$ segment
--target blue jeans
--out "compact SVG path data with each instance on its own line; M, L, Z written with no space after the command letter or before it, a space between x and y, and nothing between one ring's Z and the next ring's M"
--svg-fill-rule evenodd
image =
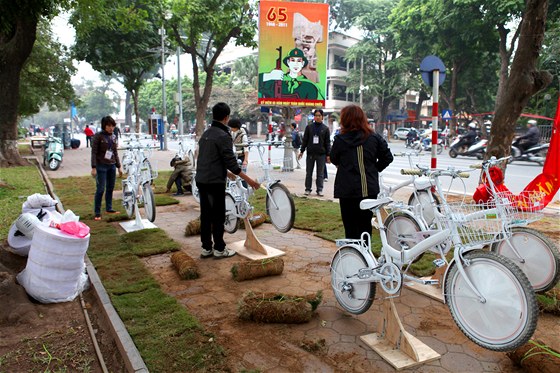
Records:
M96 179L96 190L94 200L94 211L95 215L101 215L101 204L103 195L105 192L105 203L106 211L112 210L112 200L116 177L116 165L97 164L96 168L97 172Z

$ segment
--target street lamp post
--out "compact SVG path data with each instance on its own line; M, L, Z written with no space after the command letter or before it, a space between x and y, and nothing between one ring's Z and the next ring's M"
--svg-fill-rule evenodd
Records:
M183 131L183 116L182 95L182 85L181 81L180 64L180 47L177 47L177 68L178 78L177 76L178 84L178 101L179 109L179 133L181 137L184 134Z
M164 150L168 150L167 143L167 128L166 123L167 119L166 100L165 77L164 69L165 65L165 30L163 22L160 30L161 38L161 59L162 71L161 75L162 79L162 104L163 106L162 111L163 133L162 135L164 140Z

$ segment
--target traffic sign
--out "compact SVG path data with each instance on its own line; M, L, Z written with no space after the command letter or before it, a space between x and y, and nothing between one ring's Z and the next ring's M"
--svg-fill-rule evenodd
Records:
M425 83L431 87L433 87L433 71L439 71L439 86L444 82L446 74L445 72L446 70L444 65L441 59L436 56L430 55L423 59L420 65L420 70L422 78Z
M444 109L442 113L442 119L447 120L453 119L452 118L452 111L449 109Z

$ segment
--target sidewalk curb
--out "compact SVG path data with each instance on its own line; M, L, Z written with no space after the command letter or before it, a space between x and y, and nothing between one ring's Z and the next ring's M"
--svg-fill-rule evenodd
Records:
M86 253L85 259L86 265L86 269L94 294L100 305L102 310L102 315L109 326L111 334L117 345L117 347L128 371L131 372L148 373L149 371L125 326L112 304L110 298L103 285L94 267ZM54 188L38 157L36 155L26 158L36 164L49 194L58 202L57 208L59 212L64 213L64 209L60 200L54 192ZM95 336L90 337L95 338Z

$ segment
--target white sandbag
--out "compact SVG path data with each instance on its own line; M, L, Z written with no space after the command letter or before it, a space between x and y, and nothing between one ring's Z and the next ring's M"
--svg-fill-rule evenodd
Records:
M8 237L8 244L11 248L11 252L21 256L27 256L29 252L31 245L32 239L32 235L20 235L21 231L18 234L17 220L20 218L18 217L11 226L9 230ZM47 210L33 209L31 213L36 216L41 212L41 211L45 213L40 220L48 224L53 217L53 213Z
M50 210L55 209L56 203L57 205L57 200L53 199L50 195L46 194L35 193L27 197L26 201L22 204L22 212L27 212L23 210L46 208Z
M26 267L17 277L18 282L22 285L30 296L44 303L50 303L70 301L83 291L87 281L87 276L85 272L85 256L89 243L89 235L84 238L78 238L64 233L57 229L49 227L42 223L36 227L29 252L29 257Z

